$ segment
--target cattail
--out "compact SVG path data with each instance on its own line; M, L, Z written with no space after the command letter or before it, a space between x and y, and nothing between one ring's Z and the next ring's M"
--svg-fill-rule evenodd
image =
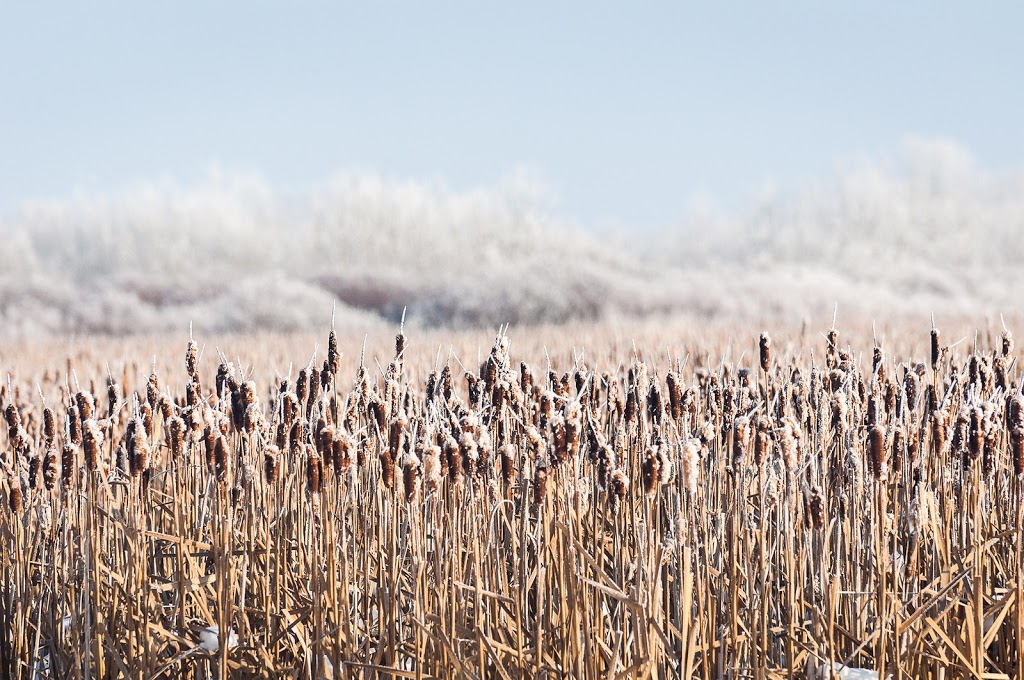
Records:
M940 334L938 329L933 328L930 335L931 343L930 342L931 352L931 364L933 371L938 369L941 354L940 341L939 343Z
M885 451L885 429L883 425L876 425L869 430L868 439L868 465L871 473L877 481L885 480L887 476L887 465Z
M771 339L767 332L761 332L759 343L760 357L760 366L762 371L766 373L769 371L771 360Z
M94 402L91 394L80 390L75 397L76 402L80 416L83 421L93 418Z
M91 472L97 470L98 466L98 462L99 450L103 442L103 433L96 421L92 419L84 420L82 428L82 434L81 439L85 460L86 469Z
M182 455L184 451L184 443L185 425L183 420L179 417L172 417L168 422L168 434L169 446L172 457L176 459Z
M82 443L82 428L78 407L73 405L68 408L67 421L68 435L71 442L77 446Z
M464 472L468 475L472 475L477 470L477 462L479 455L479 451L476 440L474 438L472 433L467 431L463 433L459 441L459 447L460 455Z
M609 481L609 495L612 501L613 509L617 508L620 502L624 501L629 485L629 479L621 469L616 469L611 474Z
M146 401L140 406L139 411L146 437L152 437L154 428L153 413L152 409Z
M42 462L42 474L45 488L50 492L55 488L60 472L58 468L57 451L53 448L49 448L44 455Z
M515 483L516 476L515 463L516 448L511 444L505 444L499 449L501 464L501 475L505 484L510 486Z
M824 500L820 489L815 487L811 492L808 504L808 511L814 528L819 530L825 527L825 509Z
M603 488L607 488L610 482L610 478L611 474L617 466L617 457L613 449L607 445L603 445L600 449L598 456L597 469L597 476L599 485Z
M895 429L893 433L890 460L890 466L894 474L898 475L902 472L904 452L903 451L905 444L905 437L902 429Z
M161 414L165 424L168 423L173 416L173 405L169 396L162 394L158 402Z
M745 416L736 417L733 423L733 464L737 466L742 464L745 459L749 440L749 418Z
M56 435L56 426L54 413L52 409L48 407L45 407L43 413L43 430L45 443L47 447L52 446Z
M799 450L801 433L798 425L792 419L787 418L783 425L779 442L784 465L788 471L793 472L797 467L799 460Z
M307 445L306 473L307 491L311 494L316 495L320 494L322 482L322 463L321 459L313 447Z
M38 455L32 455L29 457L28 474L29 489L36 489L42 461Z
M440 447L436 445L432 445L427 447L424 453L423 462L423 474L427 489L432 493L437 492L443 475L441 461L442 452Z
M838 350L838 334L837 330L833 328L827 332L826 361L826 368L833 369L837 366Z
M160 395L158 375L154 372L149 376L147 384L147 401L151 408L155 409Z
M681 462L683 481L683 485L690 494L691 497L697 493L697 484L699 472L700 460L700 453L699 442L695 439L689 439L683 446L682 458Z
M657 380L652 380L648 393L648 413L653 423L660 423L664 412L662 399L659 385Z
M395 357L402 357L407 343L406 337L401 330L396 336L395 341Z
M108 417L112 418L118 407L119 400L118 387L114 379L112 377L108 379L107 389L108 407Z
M136 477L149 468L149 446L145 431L145 426L141 417L136 417L130 424L130 431L126 432L126 442L131 474Z
M12 431L21 426L22 423L20 413L18 409L14 403L12 403L7 405L5 412L5 418L8 425Z
M280 449L276 446L270 445L266 447L264 455L264 470L266 482L269 485L274 484L278 476L279 466L279 461Z
M333 452L332 459L335 474L339 476L345 475L349 470L351 462L351 454L350 454L352 443L350 437L341 432L335 432L331 444Z
M314 367L310 369L308 383L308 394L306 402L306 412L307 418L312 417L313 411L319 397L320 387L319 371Z
M306 402L308 393L307 390L307 373L305 369L300 369L296 382L296 388L295 392L298 404L300 406Z
M984 440L983 419L984 417L981 408L975 408L971 410L970 418L968 448L970 454L971 460L975 460L980 456Z
M195 376L197 372L197 357L198 349L194 340L190 339L186 345L185 361L187 374L191 377Z
M75 447L69 443L65 443L61 450L61 471L62 483L67 488L70 484L74 473L75 463Z
M547 489L548 471L546 466L542 464L536 468L534 475L533 486L534 495L533 499L534 505L541 505L546 495Z
M1012 334L1009 330L1003 330L1001 337L1001 354L1003 357L1007 357L1014 351L1014 340Z
M408 452L403 459L403 483L406 502L411 504L418 498L421 486L422 468L420 459L412 452Z
M338 342L336 332L332 329L329 334L327 355L328 369L332 375L337 375L340 371L340 354L338 348Z
M754 442L754 464L760 467L764 462L769 454L771 447L770 421L766 417L762 416L757 419L757 424Z
M9 479L10 484L9 505L10 509L13 514L21 514L23 509L22 492L19 481L14 478Z
M660 459L658 455L658 446L647 447L641 467L642 477L645 492L650 498L655 495L660 484L659 473L659 469Z
M450 480L453 486L458 486L461 479L462 466L460 458L460 448L458 443L454 438L449 436L445 441L444 446L444 455L447 461L447 468Z
M1013 465L1015 475L1019 477L1024 474L1024 426L1016 426L1010 432L1010 455Z

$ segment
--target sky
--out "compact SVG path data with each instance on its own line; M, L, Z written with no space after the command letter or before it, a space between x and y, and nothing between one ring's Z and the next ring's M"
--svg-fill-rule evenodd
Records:
M0 217L35 199L121 191L149 181L200 182L214 170L258 175L282 190L306 188L339 173L368 171L388 177L443 183L456 190L486 187L523 173L545 186L554 209L587 225L648 228L672 223L698 198L729 206L767 185L793 185L823 175L843 159L887 152L910 136L948 138L966 146L986 169L1017 169L1024 165L1023 4L1007 2L717 2L713 3L479 2L99 2L4 3L0 22Z

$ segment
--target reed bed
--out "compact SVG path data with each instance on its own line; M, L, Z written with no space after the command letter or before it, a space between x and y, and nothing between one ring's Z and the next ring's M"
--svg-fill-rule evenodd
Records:
M928 326L893 333L888 345L865 332L787 333L782 343L765 333L690 333L684 343L659 335L646 346L598 336L587 347L553 354L535 341L518 351L503 328L477 356L420 343L400 331L393 349L360 351L356 339L331 335L311 356L283 339L251 362L184 337L173 367L144 355L126 359L87 350L41 356L26 349L2 356L10 371L1 387L0 674L3 678L340 677L449 678L742 678L837 677L855 667L895 678L1020 678L1024 632L1021 487L1024 470L1024 401L1012 334L997 330L952 343Z

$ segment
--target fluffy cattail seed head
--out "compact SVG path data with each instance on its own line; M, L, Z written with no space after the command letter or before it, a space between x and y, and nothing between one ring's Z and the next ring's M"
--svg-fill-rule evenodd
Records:
M268 485L274 484L278 476L279 466L279 460L280 450L277 446L269 445L266 449L264 455L264 468L265 478Z
M538 505L542 504L546 496L548 476L548 470L545 465L541 465L536 468L534 475L533 488L534 495L533 500L534 504Z
M84 420L82 428L82 443L85 459L86 468L90 471L95 471L98 467L99 451L103 441L103 433L96 421L92 419Z
M699 441L695 439L690 439L682 446L681 465L681 469L684 488L692 495L697 493L699 477L700 449Z
M442 467L441 460L442 452L440 446L433 445L426 448L423 460L423 472L425 481L428 491L432 493L437 491L440 485L442 477Z
M50 492L55 488L60 472L58 465L57 451L53 448L49 448L46 452L42 464L42 473L45 488Z
M307 489L311 494L316 495L320 493L322 482L322 460L313 447L307 447L306 471Z
M194 340L190 339L187 344L185 356L186 369L187 373L190 377L195 376L197 372L197 359L198 349Z
M93 417L94 403L92 395L84 391L79 391L76 395L75 399L77 404L80 417L83 421Z

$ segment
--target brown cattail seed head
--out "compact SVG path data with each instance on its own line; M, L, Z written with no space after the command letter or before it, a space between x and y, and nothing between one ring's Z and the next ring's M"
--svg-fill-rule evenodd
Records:
M515 463L515 458L516 448L511 444L505 444L500 448L501 470L502 479L506 485L511 485L515 483L516 476Z
M433 445L426 448L423 459L423 473L427 488L429 492L436 492L440 485L442 477L442 465L441 460L442 452L440 446Z
M340 370L340 353L339 353L337 336L333 328L329 334L328 341L327 362L329 371L333 375L337 375Z
M1010 431L1010 454L1013 465L1015 475L1019 477L1024 474L1024 427L1018 426Z
M541 465L536 468L534 475L533 486L534 495L533 500L534 504L538 505L542 504L546 496L548 476L547 466Z
M49 448L46 452L42 462L42 473L45 488L49 491L54 490L60 472L58 466L57 451L53 448Z
M418 498L420 490L422 473L420 460L414 453L410 452L403 457L403 483L405 494L405 499L407 503L412 503Z
M940 339L939 341L940 335L938 329L933 328L930 335L931 341L931 365L933 370L937 370L941 356Z
M75 461L75 447L67 442L61 449L61 473L62 481L65 487L69 486L74 473Z
M128 442L128 447L129 461L132 475L137 476L149 468L149 447L143 419L138 417L132 422L134 422Z
M885 439L885 429L883 425L876 425L869 430L868 437L868 465L871 473L877 481L881 481L887 478L887 469Z
M819 530L825 527L825 509L824 500L820 490L816 486L811 492L808 505L809 514L814 528Z
M219 483L223 483L227 480L229 464L229 456L227 440L225 436L221 435L216 437L214 448L214 472Z
M92 395L86 392L81 391L76 394L76 402L80 416L83 421L93 417L94 404Z
M179 458L184 452L184 445L185 425L183 420L179 417L175 416L168 421L168 441L171 454L175 459Z
M189 376L195 376L197 372L197 359L198 349L194 340L190 339L187 344L185 356L186 369Z
M646 494L651 498L655 495L660 484L660 460L657 446L651 446L646 450L642 464L642 478Z
M612 472L609 481L609 492L613 508L617 508L620 502L624 501L629 487L629 479L621 469L617 469Z
M31 455L29 458L28 474L29 488L34 490L36 488L42 461L38 455Z
M82 428L78 407L73 405L69 407L67 417L68 435L71 442L76 445L82 444ZM8 409L13 408L8 406Z
M266 448L264 456L264 471L267 484L273 484L278 476L280 450L277 446L271 445Z
M763 332L760 336L759 344L760 356L760 369L766 373L769 371L771 360L771 339L767 332Z
M769 454L771 447L770 422L767 417L758 417L754 445L754 463L759 466L763 464Z
M95 420L89 419L83 422L82 444L85 457L86 470L95 471L98 467L99 450L103 442L103 435L102 431Z
M10 478L9 481L10 490L9 499L9 506L12 513L19 514L23 511L22 493L19 481L15 478Z
M152 373L149 377L147 385L147 401L150 407L155 409L160 395L159 384L159 380L156 373Z
M46 407L43 412L43 429L45 442L48 447L52 445L56 435L56 428L54 412L51 408Z
M322 463L314 448L307 446L306 476L307 482L307 490L312 494L319 494L321 490L322 476Z

